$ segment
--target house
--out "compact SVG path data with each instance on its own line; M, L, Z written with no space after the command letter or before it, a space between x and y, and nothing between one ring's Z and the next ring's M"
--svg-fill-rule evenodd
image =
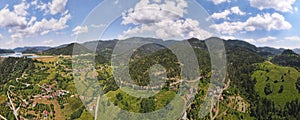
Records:
M51 111L50 114L52 116L55 114Z
M80 96L80 98L81 100L85 100L85 96Z
M44 117L48 117L48 112L49 111L45 110L43 112Z
M35 107L37 104L37 102L33 102L32 107Z
M94 107L92 104L90 107L89 105L89 110L92 111L93 111Z
M22 105L25 109L26 107L26 103L23 102Z

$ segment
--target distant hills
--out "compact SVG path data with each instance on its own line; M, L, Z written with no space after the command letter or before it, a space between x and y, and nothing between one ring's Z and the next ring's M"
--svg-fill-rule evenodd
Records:
M72 43L70 44L69 44L64 47L53 48L43 51L43 54L50 55L68 55L79 54L83 54L91 52L90 50L77 43ZM76 50L73 54L73 48L76 48Z
M12 50L0 49L0 54L9 53L14 53L14 51Z
M300 55L295 53L294 51L290 50L285 50L281 53L283 54L277 55L270 61L276 64L278 64L284 66L288 66L298 68L296 69L300 70Z
M34 47L18 47L14 49L13 50L13 51L18 52L32 51L36 52L43 51L50 49L52 47L41 46L38 46Z
M298 49L293 49L294 52L298 54L300 54L300 48L296 48Z
M0 50L0 54L5 53L22 52L22 53L43 54L56 55L60 54L65 55L72 55L73 53L73 46L75 45L80 49L78 50L83 50L83 54L84 53L88 51L97 51L95 52L104 56L107 56L111 54L113 49L118 42L120 40L114 39L114 40L110 40L104 41L99 40L95 41L91 41L79 44L80 43L74 43L66 44L55 47L38 46L34 47L19 47L11 50L1 49ZM269 47L256 47L256 46L244 41L240 40L223 40L225 44L225 46L235 46L245 48L258 54L263 57L267 57L274 56L281 54L285 49L281 48L280 49ZM166 45L170 45L180 42L171 40L164 41L160 39L148 38L134 37L132 38L124 39L126 40L134 42L138 40L141 40L151 42L162 43ZM206 48L205 41L206 40L200 40L196 38L192 38L187 40L193 47L198 48ZM156 50L160 50L157 48L165 48L159 45L155 45L149 46L148 44L148 50L150 50L150 48L155 48ZM293 51L298 54L300 54L300 49L294 49ZM96 48L92 50L87 50L91 48Z

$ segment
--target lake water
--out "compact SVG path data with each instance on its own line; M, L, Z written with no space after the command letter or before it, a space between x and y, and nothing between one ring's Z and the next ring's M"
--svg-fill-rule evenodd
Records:
M8 58L9 57L14 57L19 58L24 56L22 53L8 53L6 54L0 54L0 57ZM26 56L28 58L38 58L41 56L35 56L29 55L31 56Z

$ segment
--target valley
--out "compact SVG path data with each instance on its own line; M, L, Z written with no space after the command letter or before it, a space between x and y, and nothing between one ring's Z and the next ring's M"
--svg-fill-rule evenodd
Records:
M201 115L199 112L207 96L211 94L220 92L220 94L215 94L208 109L208 114L203 119L292 119L300 115L296 110L300 107L298 99L300 98L300 74L297 64L299 55L289 50L283 50L281 54L275 49L266 48L262 49L245 42L239 41L224 41L227 59L227 75L224 84L220 86L214 86L218 89L211 91L209 89L210 81L212 74L209 53L204 41L196 39L188 39L187 41L191 44L196 54L200 68L198 72L200 76L190 81L182 80L180 71L182 66L171 51L155 44L149 44L138 49L131 58L129 69L133 81L123 81L121 88L114 79L113 70L110 61L112 54L112 50L117 41L98 41L102 44L96 50L96 54L91 54L91 51L84 46L98 43L95 41L82 44L70 44L63 47L55 48L49 48L43 52L37 53L28 53L39 57L28 58L24 57L7 57L1 58L0 71L0 105L0 118L5 119L66 119L91 120L105 116L110 116L108 119L126 118L131 119L142 119L148 116L139 116L138 113L155 113L153 117L159 119L162 115L172 117L175 119L199 119ZM150 87L146 87L150 80L149 69L156 64L162 65L166 71L166 76L162 79L166 82L159 82ZM151 97L138 97L131 94L134 93L144 94L144 89L150 89L153 91L148 93ZM81 52L74 55L72 53L74 47L79 48ZM95 63L89 63L89 57L95 57ZM290 62L285 62L294 60L294 64L285 64ZM132 90L131 86L142 86ZM176 44L179 42L171 42L167 44ZM163 112L162 108L168 110ZM155 74L160 75L161 71ZM194 87L190 87L191 83Z

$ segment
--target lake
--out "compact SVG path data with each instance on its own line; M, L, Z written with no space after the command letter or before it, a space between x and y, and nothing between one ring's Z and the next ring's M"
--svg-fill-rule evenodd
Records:
M17 53L10 53L0 54L0 57L6 58L10 57L14 57L18 58L26 56L28 58L39 58L40 56L33 55L29 54L31 55L25 54L23 54L19 52L15 52Z

